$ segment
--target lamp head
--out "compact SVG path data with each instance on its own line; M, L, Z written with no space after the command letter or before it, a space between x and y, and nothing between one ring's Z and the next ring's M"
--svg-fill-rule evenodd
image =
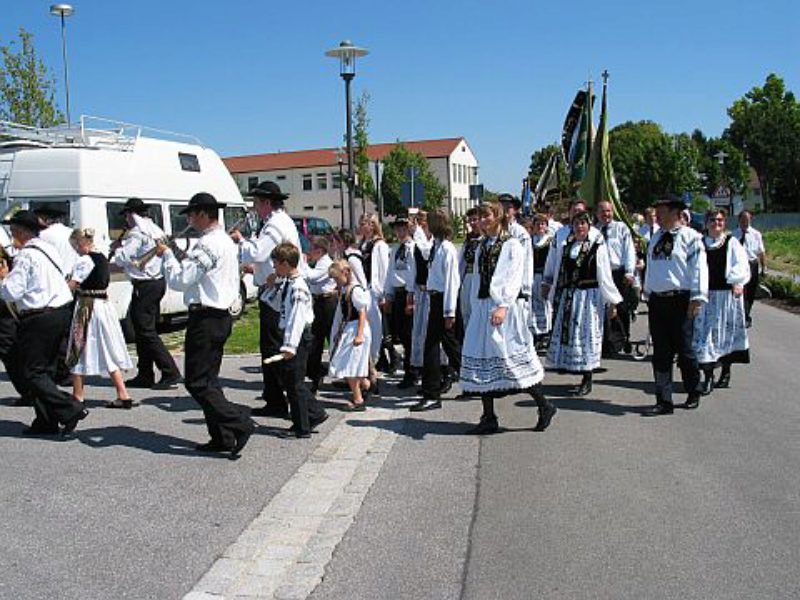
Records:
M50 6L50 11L51 15L55 16L66 17L72 16L74 12L74 7L69 4L60 3L58 4L54 4Z
M367 55L370 52L364 48L354 46L351 41L345 40L339 44L336 48L326 51L326 56L338 58L340 62L340 75L344 78L351 78L355 76L356 59Z

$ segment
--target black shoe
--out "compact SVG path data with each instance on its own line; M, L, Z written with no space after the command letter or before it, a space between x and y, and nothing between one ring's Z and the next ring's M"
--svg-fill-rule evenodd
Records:
M453 383L452 379L449 376L442 380L440 390L440 394L443 395L448 393L452 389Z
M592 389L592 378L591 374L587 375L584 375L580 385L576 390L575 395L580 396L586 396L591 393Z
M194 449L199 452L224 452L230 450L230 449L220 442L215 440L211 440L203 444L197 444Z
M499 424L496 416L492 415L491 417L482 416L478 424L475 426L467 430L466 433L470 435L484 435L493 434L499 431Z
M646 416L651 416L670 415L674 413L674 408L672 404L668 404L659 402L653 407L643 414Z
M22 430L22 434L28 436L44 436L57 435L59 434L59 430L58 426L45 426L33 424L27 427Z
M532 431L543 432L548 428L553 418L557 411L557 408L550 403L539 410L539 417L536 425Z
M77 426L79 422L87 417L89 413L87 409L83 409L67 421L63 423L62 434L69 434L73 432Z
M699 407L700 401L700 396L698 393L694 393L688 395L687 399L684 405L684 408L689 409L695 409Z
M240 457L241 450L246 446L255 428L254 423L251 421L248 429L240 433L236 437L236 441L234 447L230 451L229 460L238 460Z
M395 386L399 389L407 389L417 385L417 381L413 378L407 378L405 377Z
M166 390L173 389L183 380L179 374L173 375L164 375L159 382L154 384L151 389L158 390Z
M440 399L423 398L416 404L410 407L409 410L413 412L419 412L437 409L440 409L442 406Z
M257 408L251 410L251 414L257 416L269 417L290 420L290 416L288 410L284 409L276 408L268 406L265 406Z
M704 396L710 395L713 390L714 386L713 374L705 378L701 386L700 393L703 397Z
M730 371L722 371L718 380L713 386L720 389L725 388L729 388L730 382L730 375L731 377Z
M105 408L116 409L125 409L129 410L135 405L136 405L132 399L122 399L118 398L116 399L105 403L104 406Z
M293 438L302 439L307 439L311 437L310 432L306 431L299 431L293 426L289 428L281 431L276 435L282 439L289 439Z
M153 387L154 383L154 379L150 377L143 377L139 375L133 378L126 381L125 384L127 388L149 389Z
M323 413L321 416L315 419L310 419L310 429L313 430L320 425L326 421L329 417L328 417L327 413Z

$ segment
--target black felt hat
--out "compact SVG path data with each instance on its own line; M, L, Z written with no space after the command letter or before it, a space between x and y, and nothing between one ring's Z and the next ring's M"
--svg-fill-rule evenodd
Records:
M515 208L519 209L522 207L522 203L520 199L508 193L503 193L498 196L498 201L501 203L507 203L512 204Z
M43 204L38 204L32 207L31 211L35 214L50 217L61 217L66 215L67 213L62 205L55 203L41 203Z
M133 213L143 215L148 212L148 207L140 198L132 197L127 200L123 208L119 213L120 215L124 215L128 213Z
M11 218L2 221L2 224L21 227L33 232L38 232L45 228L41 223L39 219L34 212L27 210L20 210L14 214Z
M257 185L257 186L250 190L249 195L252 196L257 196L263 198L281 200L288 198L288 195L283 193L278 185L271 181L263 181Z
M227 203L218 203L214 196L208 193L202 192L197 194L196 194L190 199L189 203L185 208L181 210L179 214L186 214L197 209L217 209L226 207Z
M409 226L409 221L408 214L404 211L397 214L395 218L391 224L392 227L399 226Z
M680 210L684 210L687 206L683 199L673 194L668 194L652 203L653 207L661 206L665 206L671 209Z

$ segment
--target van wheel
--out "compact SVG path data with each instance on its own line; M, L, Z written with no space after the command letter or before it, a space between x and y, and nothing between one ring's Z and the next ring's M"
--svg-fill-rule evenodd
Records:
M238 295L236 299L229 309L229 312L235 321L243 315L245 311L246 301L246 289L242 283L240 286Z
M129 312L125 318L120 320L120 324L123 334L125 342L129 344L135 342L135 332L133 327L131 317Z

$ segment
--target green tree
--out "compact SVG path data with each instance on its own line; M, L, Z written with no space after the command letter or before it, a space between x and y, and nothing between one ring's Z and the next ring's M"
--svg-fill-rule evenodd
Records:
M418 173L416 180L421 181L424 189L424 201L423 208L429 210L441 206L447 194L447 189L437 179L424 155L410 150L398 141L397 145L383 158L384 169L381 184L381 191L384 202L384 213L394 215L403 210L401 199L402 186L407 180L407 172L410 167L416 167Z
M698 150L699 156L698 168L701 176L702 189L708 196L712 196L720 187L729 187L732 194L743 193L750 179L750 170L744 155L741 151L728 140L723 138L706 138L701 130L697 129L690 135ZM724 154L724 160L720 162L720 151Z
M357 184L354 190L355 196L372 201L376 201L376 190L374 181L370 172L368 150L369 146L368 131L370 120L367 113L367 105L371 96L365 90L357 100L354 115L353 135L354 139L354 168Z
M761 186L765 210L774 206L795 209L800 208L800 107L793 93L786 89L783 79L773 73L767 77L763 87L754 87L741 98L735 101L727 111L732 123L723 135L744 153L750 165L755 169Z
M531 182L531 189L535 189L538 180L543 173L551 156L557 153L561 153L561 147L557 144L551 144L535 151L531 156L531 161L528 175ZM570 195L569 177L566 171L566 166L563 160L558 162L558 174L559 188L562 198L568 198Z
M3 60L0 64L0 120L6 120L34 127L49 127L64 122L63 114L58 110L55 100L55 80L36 53L33 42L33 35L20 28L19 33L19 41L13 40L7 45L0 45L0 56Z

